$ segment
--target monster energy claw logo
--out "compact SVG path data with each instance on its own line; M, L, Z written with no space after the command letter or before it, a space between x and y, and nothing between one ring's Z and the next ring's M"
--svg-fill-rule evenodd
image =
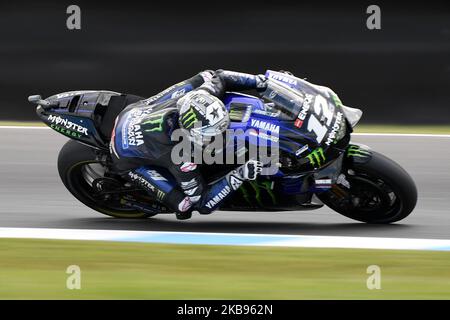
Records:
M339 97L335 94L332 93L331 95L334 102L336 106L342 107L343 106L341 101Z
M263 199L267 198L267 194L269 196L273 206L277 204L277 199L275 194L273 191L273 181L247 181L246 184L241 185L239 189L244 199L249 205L254 206L254 200L256 200L258 207L264 207L265 205ZM253 192L246 189L249 184L253 188ZM261 194L264 190L268 193L264 196Z
M182 116L181 118L181 122L186 129L188 129L193 126L194 123L198 121L197 118L196 114L193 108L191 106L189 110L189 111Z
M356 145L350 145L347 150L346 156L349 157L365 157L370 156L370 151L363 149L360 146Z
M148 126L150 125L155 127L152 128L147 128L143 131L148 132L162 131L162 127L163 119L164 115L162 114L160 115L152 115L146 118L149 119L145 121L141 124L143 125Z
M307 158L312 166L315 167L320 167L326 161L326 157L325 156L322 148L317 148L307 156Z

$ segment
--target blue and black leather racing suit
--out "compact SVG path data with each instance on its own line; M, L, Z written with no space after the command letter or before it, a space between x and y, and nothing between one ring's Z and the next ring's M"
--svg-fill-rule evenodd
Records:
M179 215L192 212L194 209L204 214L211 213L242 184L242 177L235 169L211 185L206 185L200 173L199 166L192 162L187 162L176 164L171 160L171 150L178 143L171 140L171 135L174 130L179 128L178 117L177 101L188 92L202 89L221 99L225 91L236 91L254 89L262 91L265 87L265 78L261 75L253 75L229 71L220 70L216 71L203 71L191 78L176 84L156 95L125 108L118 116L113 130L110 147L115 170L129 181L134 183L145 189L148 193Z

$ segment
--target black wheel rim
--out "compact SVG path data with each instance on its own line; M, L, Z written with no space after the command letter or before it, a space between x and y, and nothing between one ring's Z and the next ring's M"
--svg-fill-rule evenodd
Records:
M401 201L392 187L385 181L366 172L353 172L345 177L350 184L350 188L339 186L339 193L335 190L326 193L325 198L328 205L333 209L350 218L367 222L381 222L394 216L401 210Z

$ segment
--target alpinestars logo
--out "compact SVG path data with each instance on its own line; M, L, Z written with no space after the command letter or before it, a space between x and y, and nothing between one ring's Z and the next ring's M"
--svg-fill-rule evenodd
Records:
M325 163L326 159L322 148L321 147L316 149L307 156L307 158L312 166L315 167L319 167Z
M210 210L213 207L223 199L231 192L231 188L229 186L225 186L219 193L206 203L206 208L207 206Z
M236 190L242 185L243 181L237 177L237 173L236 171L236 175L231 174L229 182L233 190Z

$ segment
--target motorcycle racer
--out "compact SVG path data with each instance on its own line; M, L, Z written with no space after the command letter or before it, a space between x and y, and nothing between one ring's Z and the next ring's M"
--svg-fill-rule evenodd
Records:
M254 180L262 169L262 163L256 159L250 159L245 164L230 172L211 185L206 185L199 169L199 164L189 161L176 164L171 160L171 152L175 144L170 138L175 129L184 129L191 141L205 147L211 139L224 133L230 122L228 113L221 99L225 91L234 91L254 89L260 91L266 88L264 75L255 75L223 70L212 71L208 70L200 73L191 78L174 85L158 94L126 108L117 116L111 139L110 150L115 170L124 178L144 189L151 195L176 213L177 219L189 219L195 209L202 214L210 214L246 180Z

